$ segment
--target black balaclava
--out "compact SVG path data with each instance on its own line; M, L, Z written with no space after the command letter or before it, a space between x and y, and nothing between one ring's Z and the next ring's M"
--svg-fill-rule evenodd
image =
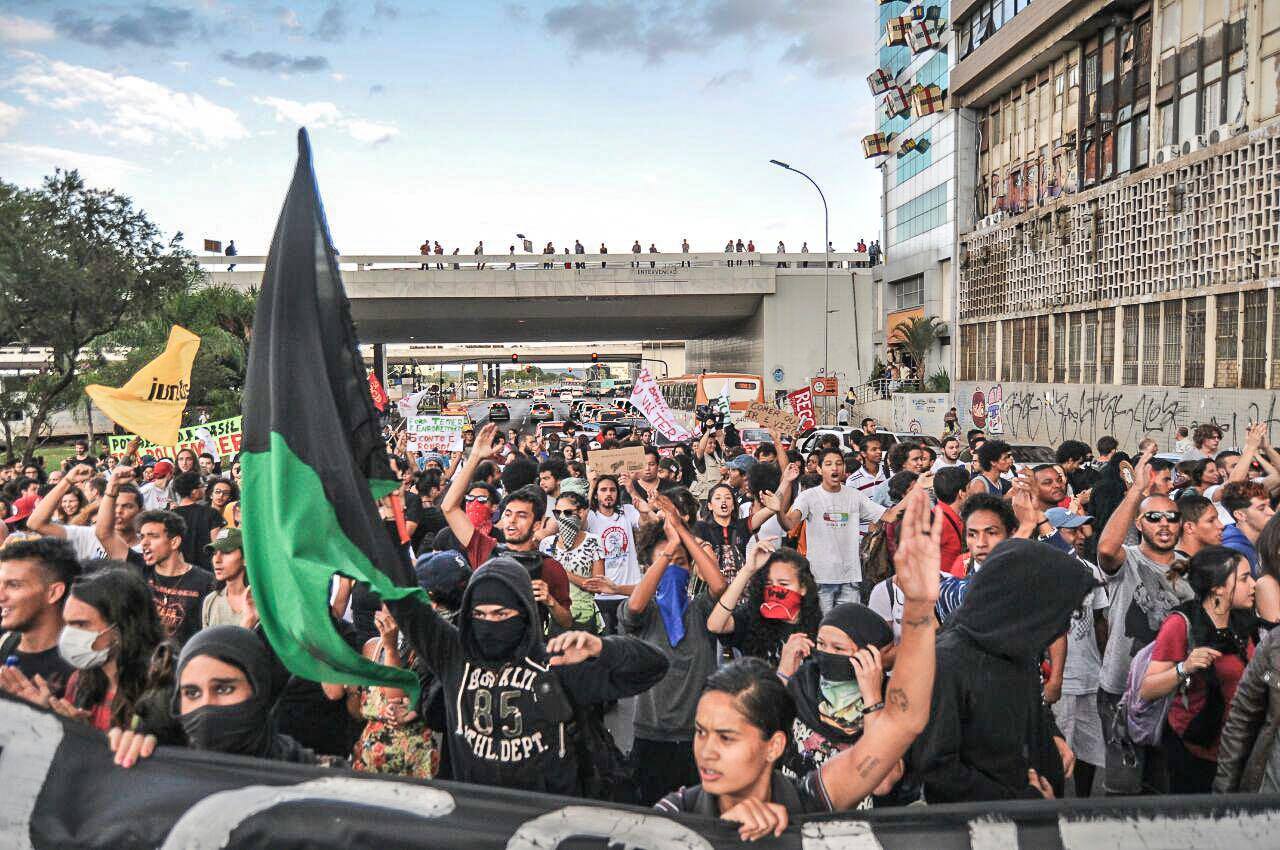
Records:
M265 756L270 749L273 737L268 716L271 704L271 667L267 651L255 633L242 627L226 625L209 627L199 632L188 641L180 655L175 674L175 681L180 683L183 670L192 659L201 656L209 656L239 668L248 680L253 692L249 700L239 704L223 706L205 705L186 714L180 714L180 686L175 684L171 707L174 716L180 722L192 748L249 756Z
M998 544L975 576L962 604L947 625L965 634L990 653L1012 659L1035 661L1054 639L1066 631L1072 615L1081 604L1086 593L1099 583L1078 559L1044 543L1012 537Z
M867 606L856 603L843 603L832 608L821 621L820 626L831 626L843 632L861 649L874 645L880 650L893 643L893 632L883 618ZM823 677L832 681L852 681L855 677L855 671L847 656L814 651Z
M459 620L460 635L464 651L469 658L482 662L505 662L540 652L540 622L529 576L524 567L509 557L496 557L483 564L473 575L464 594ZM472 614L477 605L496 605L517 610L518 616L497 622L476 619Z

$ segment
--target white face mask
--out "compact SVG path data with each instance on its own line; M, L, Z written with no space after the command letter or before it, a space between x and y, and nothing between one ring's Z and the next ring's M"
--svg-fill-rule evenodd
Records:
M111 626L101 632L69 626L64 627L59 639L58 646L59 654L69 664L79 670L86 670L101 666L107 659L111 650L110 646L103 649L93 649L92 645L100 635L110 630Z

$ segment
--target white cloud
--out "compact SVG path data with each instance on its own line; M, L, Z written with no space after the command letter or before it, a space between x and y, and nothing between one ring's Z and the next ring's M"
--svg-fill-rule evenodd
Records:
M5 135L15 125L22 114L22 109L0 101L0 136Z
M301 102L275 97L255 97L254 102L274 109L276 121L307 126L312 129L331 127L344 131L354 140L363 143L374 145L388 141L400 131L393 125L368 120L343 114L342 110L335 104L327 101Z
M346 79L346 75L341 73L332 73L331 76L332 79L337 82L341 82Z
M216 85L223 87L229 88L237 86L234 82L224 76L218 78L214 81Z
M189 69L191 64L189 61L181 60L171 61L171 65L180 71L185 72Z
M133 144L153 144L174 140L184 141L200 147L216 146L248 137L249 133L233 110L218 105L197 94L176 91L158 83L131 75L120 75L54 60L33 54L24 54L30 61L11 78L8 84L31 104L59 111L76 111L73 127L111 141Z
M0 157L11 165L6 170L16 171L20 182L35 183L44 175L52 174L56 168L79 170L91 185L117 187L130 176L145 170L136 164L120 158L97 154L90 154L54 147L0 142Z
M0 19L0 42L11 43L25 43L51 40L56 36L52 27L46 23L14 15L2 15Z

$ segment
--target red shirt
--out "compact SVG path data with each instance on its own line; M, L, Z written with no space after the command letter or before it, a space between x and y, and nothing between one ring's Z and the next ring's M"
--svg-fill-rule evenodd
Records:
M1204 674L1198 673L1192 676L1185 692L1177 690L1168 714L1168 724L1181 738L1190 724L1205 705L1207 690ZM1177 663L1185 660L1188 654L1186 620L1178 614L1170 614L1163 623L1156 639L1151 660ZM1214 668L1222 688L1224 700L1228 711L1245 669L1245 662L1235 653L1225 653L1214 662ZM1216 762L1218 757L1218 735L1210 747L1205 747L1183 741L1189 752L1201 758ZM1247 656L1252 659L1255 649L1255 644L1251 641L1247 648Z
M562 607L568 610L571 606L568 578L562 565L551 557L544 555L541 578L547 585L550 596ZM486 533L476 530L473 534L465 554L473 570L478 569L491 557L497 546L497 541Z
M957 578L965 577L962 555L964 551L963 523L952 507L940 501L935 508L935 519L941 523L940 563L945 571Z
M89 721L92 726L100 731L107 732L111 727L112 705L116 693L113 688L99 704L88 708L90 715ZM74 705L76 690L79 683L79 670L69 676L64 697L66 702Z

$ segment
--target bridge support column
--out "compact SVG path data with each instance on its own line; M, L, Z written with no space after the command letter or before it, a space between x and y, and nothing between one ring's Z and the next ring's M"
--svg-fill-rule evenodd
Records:
M373 372L378 381L381 386L386 387L386 346L382 343L373 344Z

